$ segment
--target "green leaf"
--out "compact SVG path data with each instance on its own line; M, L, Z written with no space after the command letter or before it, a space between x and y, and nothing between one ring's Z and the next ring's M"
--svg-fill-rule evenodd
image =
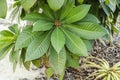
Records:
M23 19L23 20L36 21L41 20L39 19L44 20L48 19L44 14L32 12L32 13L27 14Z
M120 1L120 0L116 0L116 4L119 9L120 7L119 5Z
M61 8L64 3L64 0L47 0L48 3L51 9L54 9L52 10L56 11Z
M65 72L64 72L59 76L59 80L64 80L64 78Z
M83 42L84 42L86 46L88 51L91 51L93 48L93 41L87 40L83 40Z
M102 7L107 16L110 16L110 11L109 7L106 6L104 2L104 0L99 0L100 4Z
M112 29L115 33L119 34L120 31L119 28L113 25L112 28Z
M14 51L14 49L13 47L10 53L9 58L9 59L12 63L18 60L18 58L19 54L18 56L19 52L18 51Z
M41 35L41 37L38 37L34 39L28 47L26 54L25 62L26 61L28 61L37 59L44 55L47 51L49 47L50 43L50 36L51 32L50 32L47 34Z
M51 22L46 20L39 20L33 24L33 31L45 31L49 30L53 27L54 23Z
M78 0L78 1L81 5L84 1L85 0Z
M0 49L0 60L4 58L12 47L13 47L13 44L10 44L6 46L2 49Z
M52 48L50 50L50 56L49 57L50 61L49 59L50 63L51 67L52 67L56 74L62 74L64 70L66 61L66 52L64 48L61 50L59 54Z
M21 61L26 69L29 71L30 70L30 66L31 62L29 61L25 62L26 49L24 47L21 51L21 56L20 57Z
M78 21L78 23L83 22L89 22L96 23L100 23L100 22L95 16L91 14L87 14L82 20Z
M29 28L21 32L17 39L16 43L15 44L15 50L17 50L28 46L34 39L36 36L36 38L40 36L42 34L39 32L32 32L32 28L33 27L29 26L26 27L30 27Z
M26 70L27 68L28 72L30 69L30 63L31 65L30 61L26 61L28 62L23 62L23 64Z
M72 33L64 29L62 29L64 32L66 36L66 45L69 50L70 51L75 54L81 56L88 56L87 49L83 41L81 41L83 40L79 38L79 37Z
M51 41L52 45L57 52L58 54L64 46L65 42L65 37L62 31L58 28L56 28L52 33L51 37Z
M37 60L32 60L33 65L34 65L39 68L41 64L41 60L39 59L35 59Z
M2 36L1 38L0 36L0 42L2 43L6 43L7 42L11 43L13 39L13 37L6 37Z
M50 7L42 1L40 5L40 6L43 10L43 14L45 15L52 20L54 20L55 16L54 17L54 13Z
M15 72L17 64L19 60L19 51L14 51L14 48L12 48L12 52L11 50L9 57L10 60L13 64L13 71Z
M12 43L14 42L13 39L13 37L0 37L0 50Z
M7 13L7 4L6 0L0 0L0 18L5 18Z
M66 29L67 29L72 32L85 39L95 39L103 37L106 33L105 27L104 29L101 25L93 23L87 22L81 22L83 23L79 23L78 25L65 25Z
M64 7L63 5L60 16L60 20L64 19L70 12L73 8L75 5L74 6L75 2L74 0L67 0L67 3L66 3Z
M13 37L15 35L13 33L7 30L2 30L1 32L0 30L0 35L8 37Z
M48 68L47 70L46 68L46 72L45 70L47 78L51 79L49 78L54 74L54 70L52 68Z
M0 50L4 48L4 47L10 43L11 42L6 41L4 42L0 42Z
M73 23L80 20L86 16L90 8L90 5L82 5L78 6L74 8L69 12L70 14L66 16L64 21L62 22L65 23Z
M34 5L37 0L21 0L21 4L23 8L27 11Z
M73 58L76 56L69 54L71 53L67 53L67 57L66 66L69 67L78 68L79 66L79 59Z
M116 0L110 0L110 4L108 4L108 7L114 12L115 12L117 3Z
M19 34L19 30L20 31L18 26L19 25L15 24L13 25L9 27L8 27L10 31L12 31L14 33Z
M107 5L110 4L110 0L105 0L105 4Z

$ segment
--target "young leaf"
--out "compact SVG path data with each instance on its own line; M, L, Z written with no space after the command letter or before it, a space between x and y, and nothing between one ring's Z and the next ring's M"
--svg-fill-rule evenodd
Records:
M66 45L69 50L70 51L75 54L81 56L88 56L87 51L86 45L84 43L79 37L72 33L64 29L62 29L64 32L66 36Z
M7 30L2 30L1 32L0 30L0 35L8 37L13 37L15 35L13 33Z
M7 9L7 4L6 0L0 0L0 18L5 18L6 17Z
M74 8L69 12L70 14L66 16L64 21L62 22L67 23L73 23L80 20L86 16L90 8L90 5L82 5L78 6Z
M4 49L4 48L14 42L13 39L13 37L0 37L0 50ZM2 53L1 52L1 54L2 54Z
M65 25L66 29L67 29L72 32L85 39L96 39L101 37L105 35L106 33L106 31L101 25L89 22L82 22L84 23L80 23L77 25Z
M23 8L27 11L34 5L37 0L21 0L21 4Z
M37 59L44 55L47 51L49 47L50 43L50 36L51 32L50 32L47 34L41 35L41 37L38 37L34 39L28 47L26 54L25 61L28 61Z
M48 19L44 14L32 12L32 13L27 14L23 19L24 20L34 21L38 21L39 19L44 20Z
M49 30L53 27L54 23L51 22L46 20L39 20L33 24L33 31L45 31Z
M0 40L0 49L2 49L7 45L12 42L7 41L3 42L1 42Z
M64 3L64 0L47 0L48 3L51 9L54 9L52 10L56 11L61 8Z
M51 36L51 41L52 45L57 52L58 54L64 46L65 42L65 37L62 31L58 28L56 28L53 32Z
M13 44L10 44L5 47L1 49L0 50L0 60L4 58L9 51L13 46Z
M27 29L22 32L21 33L18 37L16 42L15 45L15 50L16 50L26 47L33 41L35 37L39 37L41 33L39 32L32 32L32 27L31 27ZM27 25L27 27L28 27L28 26Z
M51 67L53 68L56 74L62 74L64 70L66 61L66 52L64 48L61 50L59 54L52 48L50 50L50 56L49 57L50 61L49 59Z
M0 36L0 42L3 43L7 43L5 42L11 43L13 39L13 37L6 37L2 36L1 38Z

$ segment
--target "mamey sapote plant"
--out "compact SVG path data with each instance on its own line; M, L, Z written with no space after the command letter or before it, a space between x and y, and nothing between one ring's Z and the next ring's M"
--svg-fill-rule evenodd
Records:
M64 73L64 69L67 67L75 67L79 66L79 64L77 60L79 59L79 56L88 56L87 52L92 44L91 45L91 40L97 39L103 37L106 33L106 32L105 28L100 25L99 21L94 15L90 14L89 13L89 12L91 5L85 4L75 6L75 0L57 0L55 3L54 0L41 1L43 0L38 1L34 0L30 0L31 4L30 5L25 2L25 0L20 0L19 2L18 0L16 5L22 6L23 8L23 14L21 14L21 18L24 20L30 21L34 24L25 26L22 29L14 42L16 44L11 48L15 51L19 51L18 54L20 54L20 60L28 70L31 62L36 65L39 66L39 61L48 68L47 73L51 71L51 74L58 74L60 75ZM38 9L42 9L41 13ZM35 8L32 8L32 6L35 6ZM32 2L36 3L33 5ZM9 55L14 54L13 52ZM3 49L2 47L1 50Z

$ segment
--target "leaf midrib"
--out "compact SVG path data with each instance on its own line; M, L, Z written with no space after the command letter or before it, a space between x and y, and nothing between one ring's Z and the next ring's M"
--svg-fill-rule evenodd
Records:
M31 33L26 34L30 36L28 37L25 40L22 41L25 42L28 41L29 39L32 39L35 36L36 33L31 34ZM30 34L30 35L29 34Z
M71 26L68 25L64 25L69 28L69 27L73 29L80 30L88 32L92 32L103 33L103 31L95 31L91 30L91 31L87 29L77 28L78 27L73 27L70 25Z
M74 44L74 42L70 37L68 34L66 34L65 30L64 32L72 42L79 50L81 50L76 44L75 42Z
M47 35L41 42L37 48L34 50L37 51L38 51L41 46L41 45L48 37ZM37 52L33 52L35 53Z

